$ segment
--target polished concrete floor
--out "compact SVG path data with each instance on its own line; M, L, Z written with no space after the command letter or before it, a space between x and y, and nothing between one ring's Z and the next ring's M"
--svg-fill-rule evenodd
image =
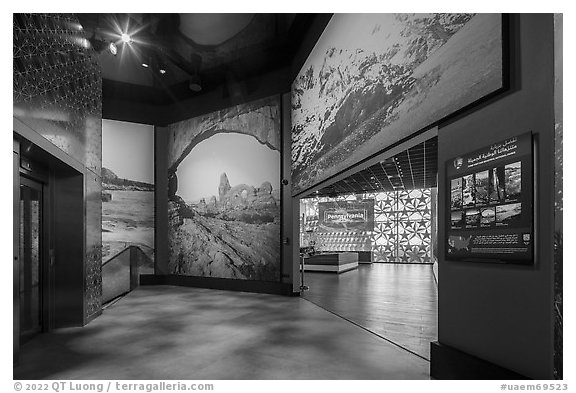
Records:
M137 289L109 308L98 318L83 328L67 328L39 336L21 348L20 365L14 368L14 379L218 379L407 379L429 379L429 362L386 341L301 298L166 286L150 286Z
M358 269L339 274L330 273L306 272L305 283L310 289L304 292L304 298L375 333L428 360L430 359L430 342L437 340L437 307L438 289L434 279L432 265L410 264L394 264L374 263L372 264L361 264Z

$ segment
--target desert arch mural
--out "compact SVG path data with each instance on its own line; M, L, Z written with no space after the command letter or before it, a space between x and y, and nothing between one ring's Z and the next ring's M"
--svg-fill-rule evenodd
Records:
M168 200L168 267L171 274L182 275L265 281L280 281L280 116L279 97L275 96L232 107L168 126Z
M279 114L280 108L278 95L235 106L169 125L169 145L168 149L169 172L174 172L181 162L198 143L218 133L237 133L251 135L261 143L266 145L275 150L280 151L280 118Z

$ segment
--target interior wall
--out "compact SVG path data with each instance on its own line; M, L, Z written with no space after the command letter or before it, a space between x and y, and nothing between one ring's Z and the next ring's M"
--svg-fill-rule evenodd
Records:
M471 113L463 115L439 128L438 139L440 169L438 182L439 240L438 248L441 283L439 287L439 342L531 378L548 379L553 378L553 277L554 185L553 38L553 18L551 14L522 14L511 17L511 86L508 92L492 100ZM534 229L537 247L533 266L525 266L446 261L444 257L446 249L447 208L449 196L445 168L447 160L528 131L533 133L536 146L535 218Z
M291 137L290 114L291 107L290 94L286 93L281 95L281 130L282 150L281 174L282 184L281 188L282 192L281 197L281 245L282 249L281 258L282 271L281 282L289 284L296 281L293 274L293 266L295 265L299 254L294 254L293 244L298 244L298 237L293 238L293 230L294 224L298 221L293 221L293 209L291 183L291 157L289 153L291 148Z
M44 150L80 171L84 176L82 199L84 205L82 223L83 237L82 256L73 262L79 264L86 273L77 279L82 280L83 296L83 323L87 322L101 311L101 237L100 233L101 219L101 142L102 96L101 91L102 81L99 66L92 51L85 46L86 39L75 16L55 14L14 14L13 40L14 44L13 101L14 132L33 142Z
M554 255L555 259L554 285L555 323L555 376L558 380L563 378L563 14L554 14L554 99L555 133L555 229Z
M13 227L12 231L13 235L13 362L17 364L20 345L19 343L20 333L20 258L19 252L20 246L20 181L19 177L20 155L20 144L14 140L13 147L13 201Z
M78 261L82 260L83 255L91 250L84 250L83 231L87 221L86 216L80 213L84 210L82 194L85 188L82 173L72 171L59 171L51 180L54 211L53 216L56 222L53 226L53 238L55 254L55 260L51 271L51 275L54 281L54 315L55 327L78 326L83 326L83 311L92 303L101 300L87 298L92 294L87 294L82 298L84 275L88 281L95 272L88 272ZM93 233L87 225L86 237L96 237L98 232Z
M154 157L154 174L155 190L154 197L155 211L154 215L155 221L155 250L154 275L169 275L168 262L168 208L168 157L167 153L168 149L168 131L166 127L155 127L154 138L154 144L155 148Z

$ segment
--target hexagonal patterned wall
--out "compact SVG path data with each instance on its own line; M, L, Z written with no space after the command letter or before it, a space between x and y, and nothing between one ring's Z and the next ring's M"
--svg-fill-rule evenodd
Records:
M86 228L85 253L84 314L87 319L101 311L101 139L102 115L102 81L100 67L96 59L96 53L91 47L77 18L69 14L13 14L13 116L84 166L85 224Z
M72 15L48 14L13 14L13 95L14 115L30 127L99 176L101 168L101 129L102 107L102 83L100 67L93 51L76 17Z

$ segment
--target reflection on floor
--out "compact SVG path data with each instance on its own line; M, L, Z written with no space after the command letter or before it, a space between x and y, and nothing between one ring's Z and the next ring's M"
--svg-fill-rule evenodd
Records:
M370 265L359 264L359 269L340 274L326 273L305 273L305 284L311 288L304 293L304 298L377 334L429 360L430 342L437 340L437 287L433 276L432 265L374 263Z
M428 362L300 298L167 286L139 287L107 310L103 314L84 328L69 328L41 335L21 348L20 366L14 368L14 379L293 379L428 379L429 367Z

